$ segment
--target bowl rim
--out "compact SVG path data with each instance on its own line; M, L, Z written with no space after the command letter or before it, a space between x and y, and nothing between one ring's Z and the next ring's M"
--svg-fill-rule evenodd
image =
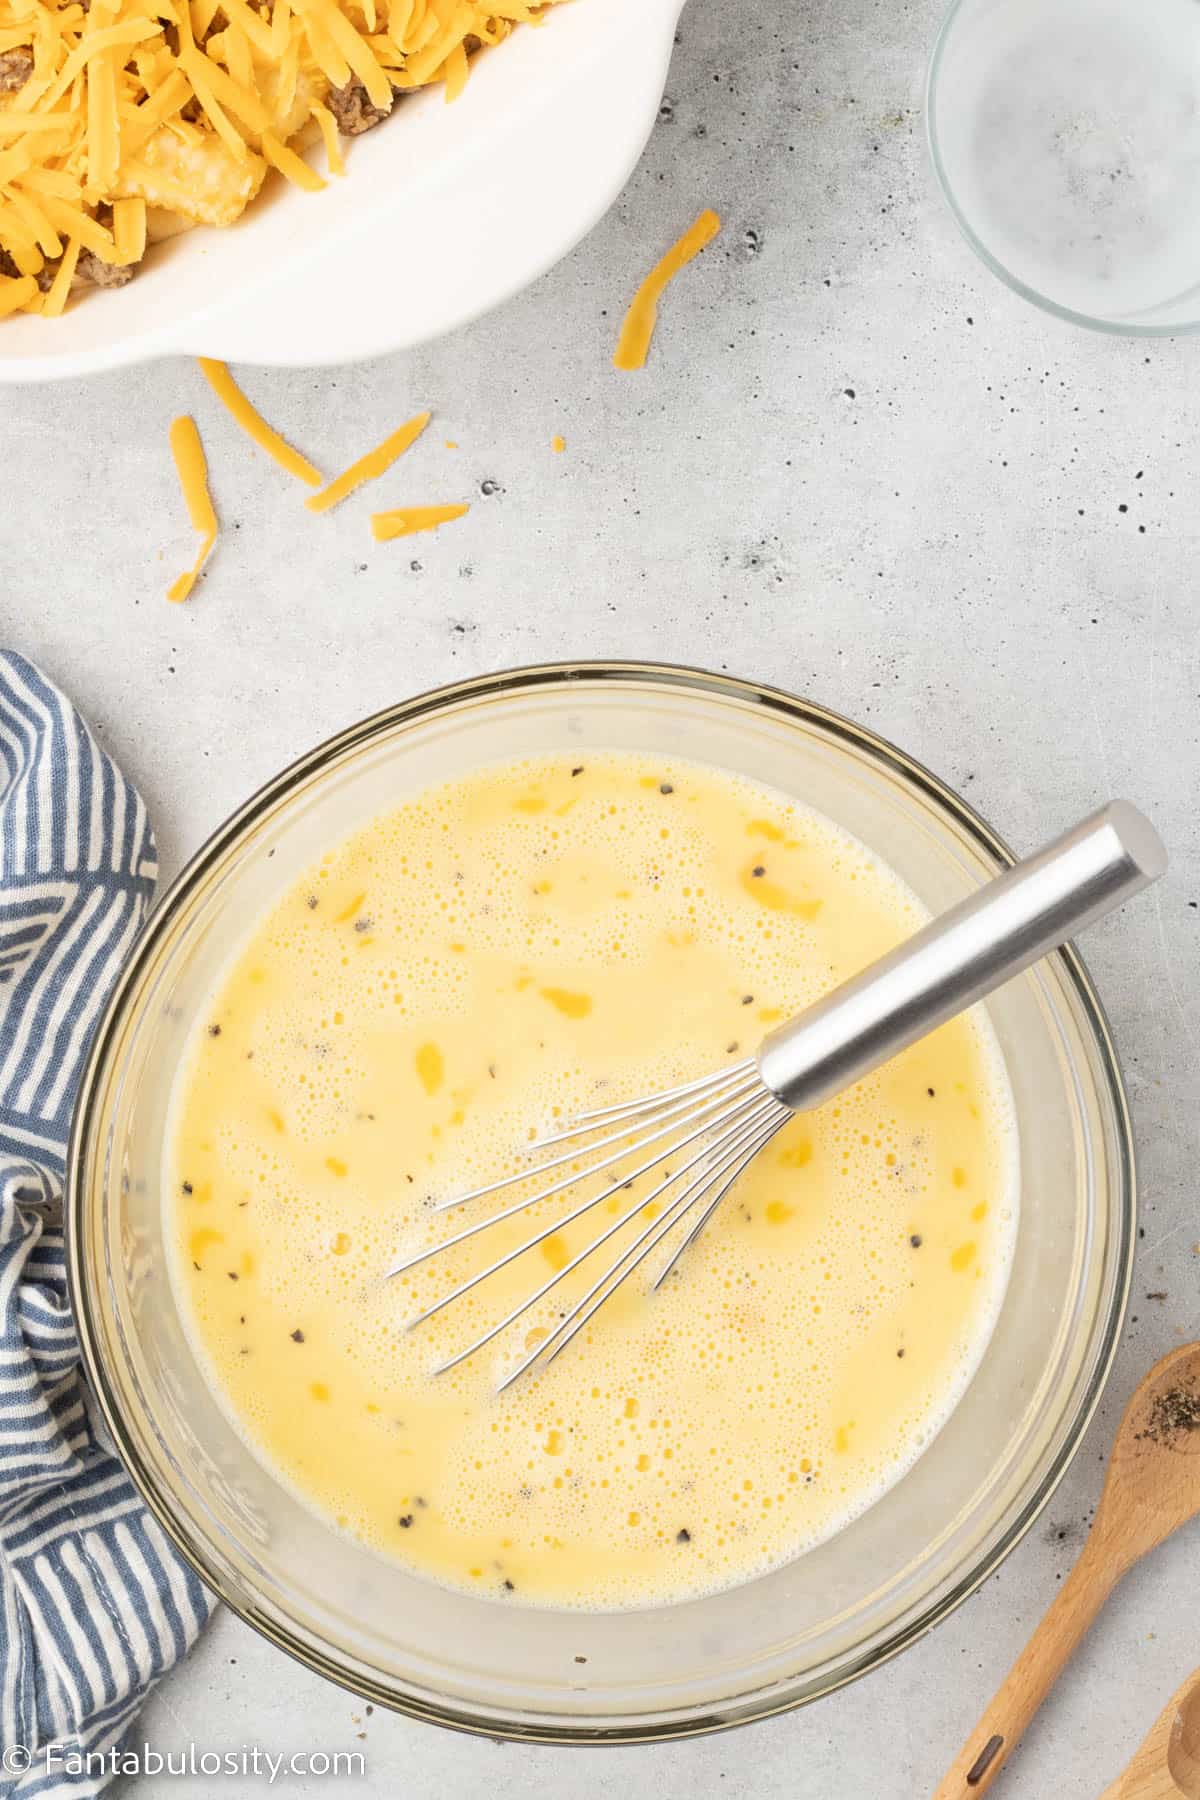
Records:
M941 195L962 236L988 270L1022 298L1060 321L1110 336L1133 339L1186 336L1200 333L1200 315L1188 322L1152 324L1118 321L1068 308L1022 280L985 246L959 202L942 154L937 124L937 101L943 62L955 27L966 8L977 0L951 0L941 23L931 52L924 88L924 105L926 137L930 158Z
M94 1031L73 1110L64 1181L68 1294L79 1342L83 1375L122 1463L163 1532L203 1583L261 1636L314 1672L355 1695L419 1721L517 1742L567 1744L645 1744L702 1735L778 1715L825 1696L889 1661L954 1611L981 1586L1033 1526L1073 1461L1100 1401L1116 1355L1132 1281L1137 1215L1137 1172L1131 1116L1111 1028L1084 962L1070 943L1054 953L1098 1054L1100 1085L1113 1112L1115 1219L1112 1289L1106 1317L1097 1319L1095 1362L1060 1444L1008 1527L976 1563L877 1642L869 1643L799 1691L750 1693L686 1719L585 1726L516 1718L396 1690L362 1671L353 1671L266 1610L250 1591L215 1565L206 1544L192 1542L179 1523L155 1470L141 1459L117 1406L93 1326L93 1299L82 1207L106 1067L142 973L195 888L266 813L310 776L379 736L469 701L586 683L660 686L760 706L776 717L820 729L905 780L919 796L936 803L985 851L1007 867L1017 860L1008 846L967 802L924 765L881 736L832 709L768 684L688 665L599 659L525 665L444 684L378 710L318 743L261 785L214 830L182 867L156 905L119 975Z

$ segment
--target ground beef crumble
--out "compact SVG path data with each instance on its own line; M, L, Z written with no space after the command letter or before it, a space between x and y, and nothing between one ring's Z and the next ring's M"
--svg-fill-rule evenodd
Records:
M75 275L77 281L101 288L123 287L131 280L136 271L136 264L120 265L106 264L90 250L82 249L77 260ZM45 262L35 278L42 294L48 292L58 272L61 259L53 259ZM0 247L0 275L19 279L21 271L9 252ZM103 205L96 211L97 222L111 231L112 211L110 206Z
M116 265L106 263L89 250L81 249L76 267L77 279L99 288L119 288L127 284L136 272L136 264ZM98 207L96 213L97 222L111 234L113 223L113 214L111 205L105 203Z
M391 108L379 109L370 99L364 85L358 78L352 78L344 87L330 89L327 98L329 107L341 132L348 136L360 135L373 128L389 115Z
M0 95L15 93L23 87L33 71L34 61L32 51L25 47L17 47L0 54Z
M114 265L105 263L91 251L81 250L75 271L80 279L99 288L113 288L125 286L134 276L136 264Z
M57 259L52 262L45 262L35 278L39 290L43 293L48 292L57 271L58 263ZM21 279L21 271L9 252L0 247L0 275L13 279Z

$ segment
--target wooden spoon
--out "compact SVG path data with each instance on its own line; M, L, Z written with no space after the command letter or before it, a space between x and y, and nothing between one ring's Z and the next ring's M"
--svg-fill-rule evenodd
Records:
M1185 1680L1164 1708L1124 1773L1105 1791L1100 1800L1200 1800L1200 1669Z
M970 1800L987 1792L1062 1669L1119 1580L1142 1557L1200 1511L1200 1343L1175 1350L1156 1364L1135 1391L1118 1428L1095 1520L1078 1561L935 1794L934 1800Z

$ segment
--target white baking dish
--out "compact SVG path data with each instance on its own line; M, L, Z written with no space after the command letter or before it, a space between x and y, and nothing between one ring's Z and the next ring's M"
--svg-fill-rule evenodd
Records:
M496 51L479 58L463 96L447 106L440 89L412 95L382 127L348 145L347 175L316 194L302 193L276 178L239 224L223 231L198 229L158 247L128 288L90 293L58 320L21 315L0 323L0 384L74 376L179 352L260 364L309 365L345 362L413 346L477 316L526 285L566 253L606 212L638 158L657 113L682 0L574 0L550 13L541 28L521 28Z

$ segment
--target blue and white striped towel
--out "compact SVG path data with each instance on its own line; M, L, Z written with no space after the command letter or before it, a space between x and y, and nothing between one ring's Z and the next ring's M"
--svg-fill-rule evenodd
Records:
M187 1651L214 1602L169 1544L90 1419L66 1288L61 1206L64 1159L74 1090L97 1016L152 897L157 867L154 839L144 804L61 693L23 657L0 650L0 1745L10 1772L0 1774L0 1798L96 1794L104 1777L63 1771L81 1760L68 1752L104 1751L121 1740L152 1683ZM65 1748L49 1765L44 1751L51 1742ZM23 1751L30 1753L28 1770L13 1773Z

